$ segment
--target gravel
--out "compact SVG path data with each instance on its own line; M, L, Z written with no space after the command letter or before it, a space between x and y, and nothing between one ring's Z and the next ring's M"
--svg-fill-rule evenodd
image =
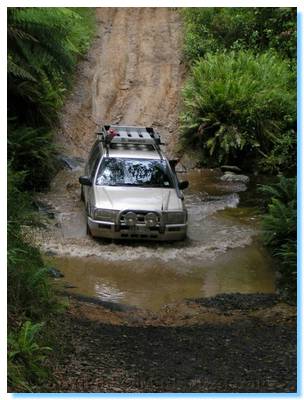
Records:
M241 318L236 320L227 318L227 322L215 322L209 321L195 325L185 326L128 326L123 323L107 323L86 319L86 313L77 315L68 312L60 317L56 322L58 333L58 349L54 352L53 369L53 382L46 385L41 391L52 392L108 392L171 392L228 393L232 392L269 393L296 392L296 318L283 318L270 307L278 301L277 296L260 294L254 295L243 295L235 294L196 300L207 306L218 307L222 310L241 309L245 311ZM260 308L268 317L263 319L245 310Z
M269 307L273 306L279 302L280 298L277 294L269 293L244 294L236 293L230 294L220 294L213 297L207 298L201 298L192 300L188 300L188 302L192 302L208 307L216 308L222 311L241 310L255 310Z

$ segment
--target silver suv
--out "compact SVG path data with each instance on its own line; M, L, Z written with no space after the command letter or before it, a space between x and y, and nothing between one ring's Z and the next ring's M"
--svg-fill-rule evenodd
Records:
M87 214L87 231L94 237L99 237L119 239L174 240L182 240L186 237L187 229L187 211L184 205L184 198L181 191L189 186L187 181L179 182L174 169L177 160L168 161L160 149L161 141L159 135L152 128L129 126L105 125L97 135L97 139L91 150L88 161L85 167L85 175L78 178L81 185L81 196L85 203Z

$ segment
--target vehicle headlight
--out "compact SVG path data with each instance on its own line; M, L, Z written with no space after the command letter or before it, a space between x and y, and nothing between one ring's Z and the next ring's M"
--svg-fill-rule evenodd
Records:
M166 213L166 223L169 224L181 224L185 223L187 219L187 215L185 211L181 212L170 212Z
M94 219L97 220L104 221L115 222L115 219L118 211L114 210L104 209L95 209L94 212Z

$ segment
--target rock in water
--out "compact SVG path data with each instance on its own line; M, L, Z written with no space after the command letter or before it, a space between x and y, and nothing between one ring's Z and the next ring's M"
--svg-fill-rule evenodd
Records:
M223 181L230 182L240 182L246 184L249 182L249 177L245 175L237 174L231 172L227 172L229 173L225 173L220 179Z
M182 170L187 170L185 171L191 170L197 167L199 163L199 158L197 154L192 153L191 155L185 154L182 156L179 162L178 166L184 169Z
M52 267L48 268L48 271L47 271L49 275L55 278L60 278L64 277L64 275L61 271L56 268Z
M235 166L224 165L220 166L220 168L223 172L228 171L237 173L241 172L241 169L240 168L236 166Z

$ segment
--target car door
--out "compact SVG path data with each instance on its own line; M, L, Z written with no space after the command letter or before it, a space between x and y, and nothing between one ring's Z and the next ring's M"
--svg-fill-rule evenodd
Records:
M88 210L88 204L94 202L94 179L97 167L101 158L100 142L96 141L93 146L86 166L85 171L86 176L87 176L91 178L92 186L84 186L83 191L84 189L84 194L86 207Z

